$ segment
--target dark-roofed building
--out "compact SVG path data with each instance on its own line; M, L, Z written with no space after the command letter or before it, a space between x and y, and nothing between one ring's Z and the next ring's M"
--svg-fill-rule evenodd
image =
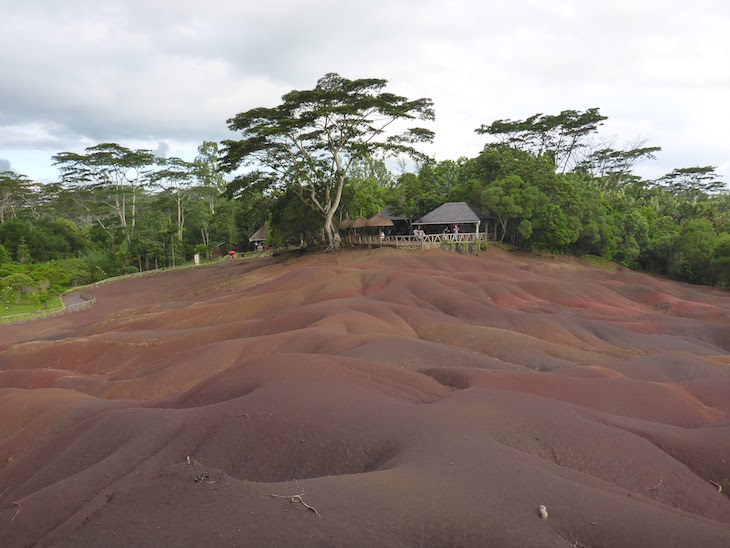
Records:
M387 218L393 222L398 221L404 221L408 220L404 217L395 214L392 206L389 205L382 209L380 213Z
M480 216L477 210L465 202L450 202L442 205L425 215L412 224L416 226L433 225L437 227L449 227L453 225L458 225L469 224L474 225L474 232L478 234L481 221Z
M385 231L386 235L395 235L397 234L406 235L410 232L408 224L408 219L400 215L395 214L392 206L387 206L380 211L383 216L392 221L394 226L386 228Z
M258 246L263 244L266 238L266 226L262 226L249 238L249 242L250 242Z

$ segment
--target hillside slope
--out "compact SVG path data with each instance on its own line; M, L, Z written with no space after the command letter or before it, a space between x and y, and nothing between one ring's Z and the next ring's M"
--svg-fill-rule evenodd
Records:
M0 535L4 546L263 546L288 545L389 546L497 545L502 546L730 546L730 293L675 283L624 270L608 272L570 258L534 256L495 249L476 257L439 251L411 252L380 249L247 261L118 282L95 289L98 304L88 311L29 324L0 327ZM547 506L548 520L539 519L538 505Z

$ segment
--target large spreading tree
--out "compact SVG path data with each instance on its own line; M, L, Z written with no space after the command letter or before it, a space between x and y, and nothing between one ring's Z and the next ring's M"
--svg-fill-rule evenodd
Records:
M557 115L536 114L524 120L498 120L489 125L483 125L476 129L476 133L488 135L496 139L498 144L530 152L536 156L547 154L552 160L556 170L564 173L575 164L578 152L587 146L590 138L608 117L600 115L599 108L591 108L585 111L566 110Z
M0 174L0 224L4 223L8 218L15 218L18 211L28 199L28 195L32 194L31 187L31 182L23 175L18 174L12 171L2 171Z
M157 161L161 168L150 175L150 181L164 191L174 201L177 212L177 220L176 224L179 242L183 240L183 233L185 221L186 207L195 188L196 178L196 165L174 157Z
M242 167L248 171L231 182L229 194L264 181L267 186L286 186L323 218L323 229L331 249L340 248L340 239L332 220L340 204L344 184L351 166L361 158L389 155L425 158L424 154L414 148L414 144L433 141L434 133L426 128L414 127L398 132L388 131L402 121L434 119L432 99L424 98L413 100L383 91L388 81L381 79L366 79L350 80L330 72L320 79L313 90L295 90L283 95L281 105L271 108L259 107L239 114L227 121L231 130L243 133L242 140L225 140L221 165L223 171L232 172Z
M54 164L60 169L62 181L65 185L81 191L75 195L78 204L86 210L114 240L114 234L108 222L110 216L115 216L127 240L131 240L136 223L137 207L137 200L140 189L148 182L149 170L155 163L155 156L148 150L132 150L114 143L103 143L86 149L84 154L69 152L63 152L53 156ZM80 200L83 195L89 200Z

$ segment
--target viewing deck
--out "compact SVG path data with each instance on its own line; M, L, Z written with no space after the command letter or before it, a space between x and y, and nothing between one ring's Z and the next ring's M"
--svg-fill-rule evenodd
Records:
M427 249L435 247L440 247L444 244L451 245L459 244L468 247L468 245L478 242L487 242L489 237L484 233L471 233L445 234L440 233L436 234L426 234L422 236L410 235L385 236L381 239L379 235L347 235L343 236L342 241L347 244L356 245L385 246L389 246L397 248L414 248Z

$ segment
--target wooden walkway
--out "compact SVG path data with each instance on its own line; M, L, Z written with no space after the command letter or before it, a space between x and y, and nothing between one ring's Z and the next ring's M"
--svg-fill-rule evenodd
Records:
M444 244L449 245L456 245L457 243L464 246L478 242L484 242L488 241L487 235L483 233L473 233L443 234L439 233L437 234L426 234L422 236L410 235L385 236L381 239L379 235L347 235L343 237L343 242L353 245L388 246L398 248L419 249L427 249L435 247L440 247Z

